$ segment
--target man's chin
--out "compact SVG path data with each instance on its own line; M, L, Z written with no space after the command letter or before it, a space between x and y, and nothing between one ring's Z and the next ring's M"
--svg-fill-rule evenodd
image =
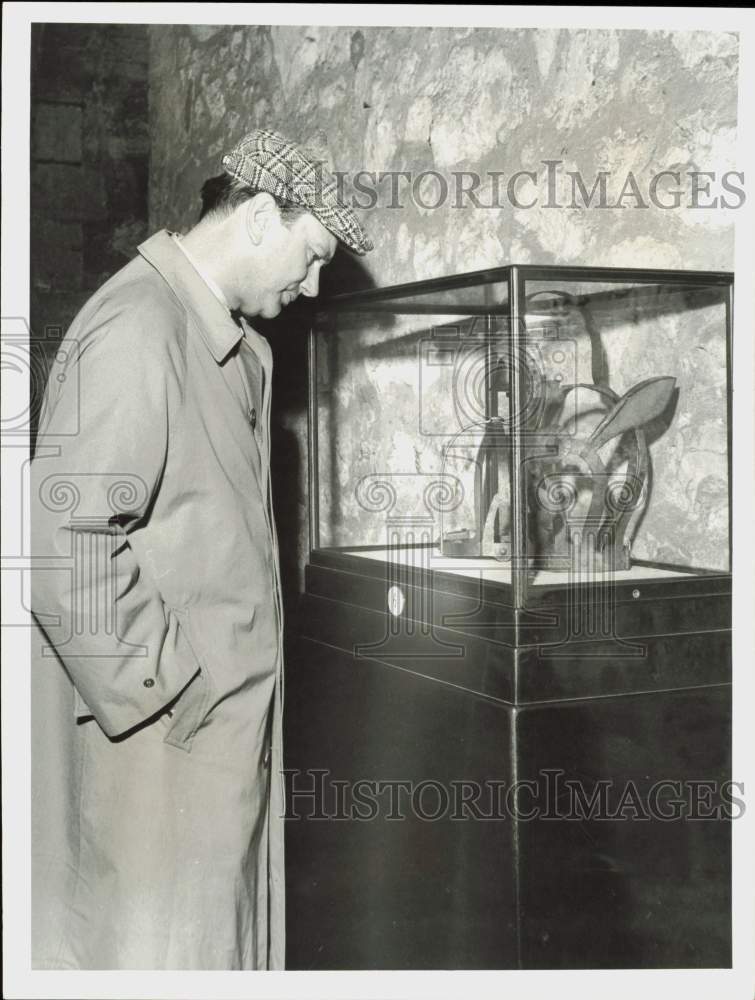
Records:
M270 304L266 304L257 314L260 318L268 320L276 318L282 311L283 307L283 303L272 303Z

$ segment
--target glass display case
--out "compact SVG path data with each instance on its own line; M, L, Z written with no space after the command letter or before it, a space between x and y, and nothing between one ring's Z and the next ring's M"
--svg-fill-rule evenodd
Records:
M555 267L511 267L336 297L318 317L311 339L310 480L312 548L367 560L419 566L443 574L475 576L497 586L501 600L521 608L547 589L600 582L686 581L706 575L726 575L730 569L729 354L732 280L730 274Z
M325 302L311 332L309 378L310 555L287 675L287 765L295 775L324 774L320 795L343 823L309 821L311 804L299 807L287 835L289 968L613 968L728 967L731 963L731 813L724 802L731 771L730 340L733 286L730 274L526 265L344 295ZM343 788L433 787L439 799L470 788L484 823L452 808L430 821L416 809L397 824L390 803L376 804L369 823L343 810ZM481 805L490 782L506 790L525 788L525 814ZM703 784L712 789L707 823L695 823L695 792ZM589 808L571 811L569 786ZM681 803L672 815L669 788Z

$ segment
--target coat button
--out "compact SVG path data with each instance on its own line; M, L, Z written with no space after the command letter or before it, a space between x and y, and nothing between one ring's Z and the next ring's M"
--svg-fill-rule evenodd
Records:
M253 406L249 411L249 419L251 426L253 430L256 428L257 416L256 410Z
M152 678L148 678L143 681L143 686L146 688L151 688L153 687L155 683L153 679Z

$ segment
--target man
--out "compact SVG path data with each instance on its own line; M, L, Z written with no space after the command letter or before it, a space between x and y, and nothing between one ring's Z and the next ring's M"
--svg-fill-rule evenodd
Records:
M63 343L65 369L47 388L32 471L33 612L41 629L32 636L33 962L36 968L251 969L284 967L281 605L276 538L270 502L269 464L271 352L244 317L273 317L299 295L317 295L319 270L331 260L339 240L359 254L372 248L355 216L336 199L335 186L303 152L273 132L258 130L245 137L223 160L224 177L204 187L204 216L183 239L162 231L139 247L139 256L103 286L78 314Z

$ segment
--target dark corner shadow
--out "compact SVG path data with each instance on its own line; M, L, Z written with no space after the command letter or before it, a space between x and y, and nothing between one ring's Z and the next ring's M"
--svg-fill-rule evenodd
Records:
M322 269L320 276L320 301L337 295L374 288L375 283L365 262L365 258L360 257L340 247L329 266Z
M294 620L299 597L302 560L306 561L307 553L301 550L302 538L306 537L307 517L308 475L306 457L302 452L300 443L294 431L275 422L272 428L272 453L271 468L273 488L273 498L278 538L282 595L287 623L290 627Z
M306 535L308 511L308 475L306 445L304 452L298 434L306 434L306 419L308 400L308 336L314 320L317 300L305 300L304 304L294 303L283 311L279 317L270 321L253 320L254 328L269 340L273 356L271 431L271 480L278 539L282 590L287 626L291 623L298 599L301 562L307 555L300 550L302 538Z

